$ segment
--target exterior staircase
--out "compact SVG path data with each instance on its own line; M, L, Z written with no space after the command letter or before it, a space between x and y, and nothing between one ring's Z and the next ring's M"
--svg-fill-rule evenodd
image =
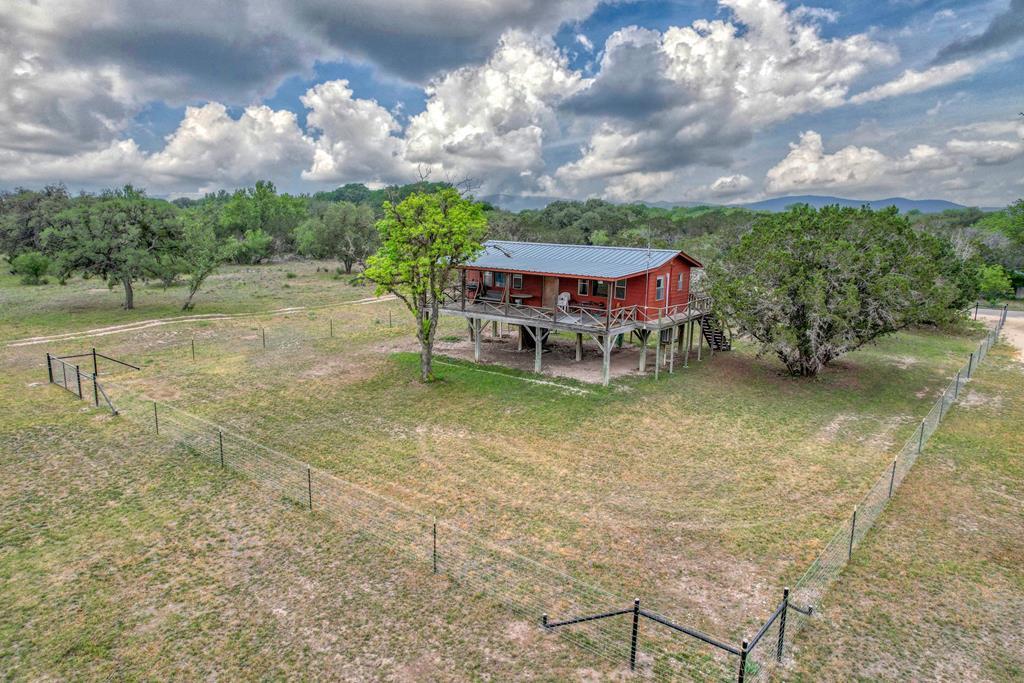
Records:
M701 317L700 322L702 333L711 348L716 351L726 351L731 350L731 337L726 335L722 326L716 317L709 315Z

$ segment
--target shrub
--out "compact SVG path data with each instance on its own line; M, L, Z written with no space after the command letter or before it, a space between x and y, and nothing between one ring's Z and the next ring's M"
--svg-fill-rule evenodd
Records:
M286 273L286 278L289 279L293 279L297 277L296 273L289 271L287 272Z
M273 240L272 236L260 229L247 230L242 238L237 237L229 239L225 250L228 259L237 264L255 265L269 258L271 254Z
M13 273L22 276L21 283L28 285L34 285L45 284L44 277L49 271L51 267L51 260L42 253L32 251L30 252L25 252L15 257L11 263Z

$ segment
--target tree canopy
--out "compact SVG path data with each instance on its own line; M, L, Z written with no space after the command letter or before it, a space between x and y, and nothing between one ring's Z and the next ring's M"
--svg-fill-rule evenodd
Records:
M959 314L977 295L977 264L958 259L948 240L916 231L893 209L878 211L831 206L817 210L800 205L785 212L762 216L712 270L712 295L720 311L743 332L759 342L763 351L774 353L793 375L813 376L833 360L880 337L913 324L948 321Z
M431 194L414 193L397 204L384 203L384 218L376 224L382 243L379 250L367 260L364 276L376 284L378 294L388 292L398 297L415 316L417 323L417 338L421 345L421 380L432 380L432 354L440 303L457 267L476 257L481 250L488 226L482 205L462 197L453 188L444 188Z
M326 205L321 214L306 220L296 228L295 235L296 249L301 255L317 258L331 258L339 260L344 264L346 273L351 272L354 263L362 263L376 249L379 242L372 209L368 206L343 201Z

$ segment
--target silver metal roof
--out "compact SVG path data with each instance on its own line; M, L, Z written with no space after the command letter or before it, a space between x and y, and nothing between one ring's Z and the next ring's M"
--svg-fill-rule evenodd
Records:
M699 268L699 262L677 250L608 246L577 245L490 240L484 243L484 253L466 266L489 270L518 271L587 277L612 280L619 279L661 266L678 254Z

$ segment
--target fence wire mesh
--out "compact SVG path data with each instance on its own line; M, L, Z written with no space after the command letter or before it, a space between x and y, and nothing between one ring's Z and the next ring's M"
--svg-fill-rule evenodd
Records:
M430 571L435 567L474 593L487 596L523 619L539 624L542 613L556 621L630 607L632 599L592 585L441 520L257 442L236 431L107 381L107 386L116 390L117 413L147 428L216 466L234 470L259 483L279 498L329 516L369 535L385 547L401 552ZM998 338L1005 318L1001 317L925 416L914 433L797 582L788 599L795 608L786 609L751 639L742 669L737 655L685 640L656 623L645 622L639 631L638 667L655 680L768 680L780 662L785 662L793 638L811 619L803 610L815 609L909 472L923 448L962 391L963 387ZM249 322L207 334L169 334L159 344L177 349L185 339L215 343L239 352L247 348L286 348L335 336L335 323L310 316L291 328L278 328L273 335ZM627 667L630 659L631 616L623 615L573 625L552 631L613 668ZM53 357L53 382L83 398L78 381L93 382L106 399L106 393L93 376Z

